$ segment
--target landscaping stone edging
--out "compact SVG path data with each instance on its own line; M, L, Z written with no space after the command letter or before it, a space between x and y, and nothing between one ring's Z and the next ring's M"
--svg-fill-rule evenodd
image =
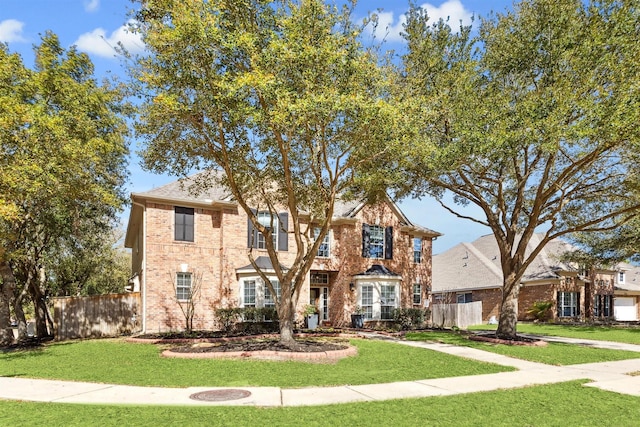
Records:
M275 351L264 350L256 351L213 352L195 353L184 353L174 352L169 349L162 352L163 357L194 359L206 359L210 358L214 359L229 358L250 358L267 359L288 360L335 361L344 358L357 355L357 347L349 346L344 349L321 352L297 352Z
M192 359L205 359L238 358L242 359L249 358L283 360L307 360L317 362L325 361L334 362L340 359L357 355L358 351L356 347L347 345L347 348L343 349L323 352L297 352L275 351L264 350L256 351L216 352L192 353L174 352L169 349L165 350L160 354L164 357ZM165 339L130 337L126 338L126 342L134 343L155 344L184 344L207 343L238 341L250 339L260 339L277 338L278 334L262 334L245 336L210 338L183 338ZM316 337L321 338L327 337L342 338L351 338L364 339L362 335L350 333L326 334L309 334L301 333L294 336L297 338L312 338Z

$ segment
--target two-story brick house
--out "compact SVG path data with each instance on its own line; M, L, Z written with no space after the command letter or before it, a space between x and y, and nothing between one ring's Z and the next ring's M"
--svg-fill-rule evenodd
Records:
M195 176L145 192L131 194L132 206L124 245L132 250L132 269L136 285L142 295L142 331L151 332L184 329L184 319L178 301L185 298L192 286L199 284L200 291L195 301L194 329L216 329L214 310L221 307L261 307L273 305L273 298L257 272L249 262L248 253L250 249L260 269L269 276L273 269L266 250L263 236L255 230L245 213L221 187L213 186L195 197L188 189ZM330 230L321 245L298 301L299 312L308 303L316 305L323 323L338 326L346 325L356 306L363 307L368 321L390 320L392 309L402 307L423 307L428 305L431 282L432 240L441 234L410 222L393 202L386 200L373 205L357 202L336 202ZM284 210L275 218L266 212L257 212L260 219L280 230L273 236L280 264L285 267L294 260L294 238L288 230L289 213ZM277 293L280 287L274 275L273 285Z

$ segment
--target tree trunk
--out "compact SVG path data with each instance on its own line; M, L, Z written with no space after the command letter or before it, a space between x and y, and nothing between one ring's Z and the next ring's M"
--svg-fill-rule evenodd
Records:
M594 266L590 266L589 273L589 278L585 284L585 292L584 313L585 319L589 321L594 321L594 304L595 296L598 292L599 288L598 290L596 279L596 271ZM600 316L602 315L600 312Z
M24 297L26 296L26 292L24 288L19 292L14 295L13 304L14 311L16 319L18 326L18 333L17 340L21 342L28 340L28 333L26 317L24 311L23 307Z
M295 303L293 302L289 292L286 292L283 288L281 299L278 308L278 314L280 334L280 343L286 345L290 345L294 344L293 328L294 326L293 321L295 313Z
M13 290L15 283L10 267L7 262L2 262L0 265L0 345L8 345L12 344L14 339L10 316L10 306L9 304L12 298Z
M34 306L35 316L35 332L37 338L45 338L51 336L48 327L48 317L47 310L48 310L43 292L39 285L39 280L36 274L36 277L30 277L29 284L29 289Z
M503 292L500 310L499 321L498 328L496 334L498 338L514 339L517 334L518 303L519 289L519 284L515 279L515 277L512 272L511 274L505 276L503 287Z

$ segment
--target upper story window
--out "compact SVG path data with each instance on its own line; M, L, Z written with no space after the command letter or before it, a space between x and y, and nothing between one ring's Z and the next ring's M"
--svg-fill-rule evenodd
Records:
M272 215L268 212L258 212L257 215L259 223L266 228L271 231L271 235L274 247L277 247L278 229L278 218ZM257 249L266 249L266 237L261 232L257 231Z
M366 258L389 259L393 259L393 227L386 227L386 228L376 225L363 224L362 229L362 256Z
M620 283L624 283L625 281L625 272L621 271L618 274L618 282Z
M271 231L271 237L273 241L274 248L279 251L288 251L288 235L287 231L288 223L288 213L284 212L277 215L267 211L254 212L259 223ZM265 235L257 230L249 217L248 222L248 247L263 249L267 249L267 244Z
M324 237L323 240L318 248L317 257L326 258L330 257L330 231L328 231ZM314 228L314 239L317 239L320 233L320 228Z
M176 241L185 241L194 242L194 208L179 207L175 206L175 227L174 225L175 232L174 237Z
M414 238L413 241L413 259L414 263L421 263L422 259L422 239L420 238Z

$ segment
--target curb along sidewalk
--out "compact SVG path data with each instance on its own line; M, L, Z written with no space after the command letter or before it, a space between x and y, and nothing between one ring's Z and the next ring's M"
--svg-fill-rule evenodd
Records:
M536 337L553 342L560 342L639 352L639 359L577 365L555 366L521 360L476 349L445 344L415 341L391 340L399 344L428 349L474 360L514 367L517 371L481 375L388 383L348 386L283 389L276 387L206 387L172 388L133 386L7 377L0 377L0 399L46 402L94 404L263 406L267 407L319 405L448 395L505 389L586 379L594 381L585 385L615 392L640 396L640 376L634 376L640 369L640 345L553 337ZM200 393L214 398L211 400L194 400L193 395ZM372 334L368 337L375 339L376 335Z

